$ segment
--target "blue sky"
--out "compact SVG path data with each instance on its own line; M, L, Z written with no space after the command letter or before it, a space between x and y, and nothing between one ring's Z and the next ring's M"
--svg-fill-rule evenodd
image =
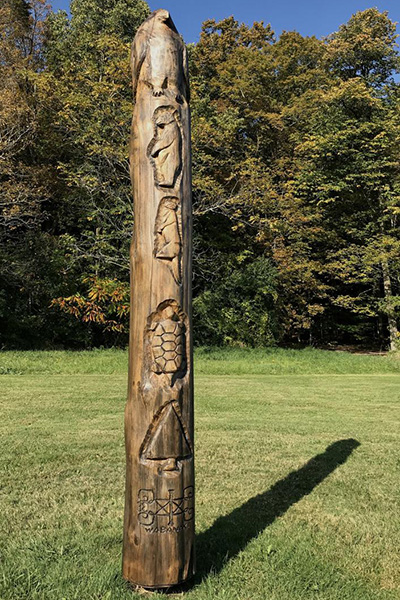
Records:
M167 0L153 1L149 0L150 9L165 8L170 11L177 27L187 43L197 41L203 20L212 18L219 20L232 15L238 20L249 24L262 20L266 23L271 23L273 29L278 35L283 30L296 30L305 35L315 35L319 38L337 30L338 26L347 21L354 12L375 6L380 10L387 10L391 19L395 21L400 21L400 4L399 0L370 1L356 0L216 0ZM69 0L53 0L52 4L55 10L59 8L68 9Z

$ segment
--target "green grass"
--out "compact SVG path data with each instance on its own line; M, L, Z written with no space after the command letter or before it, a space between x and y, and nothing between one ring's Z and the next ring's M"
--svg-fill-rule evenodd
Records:
M214 375L222 375L329 374L371 374L400 373L400 353L381 355L352 354L348 352L325 351L308 348L301 350L274 349L197 348L195 352L195 366L197 374ZM10 351L0 352L0 375L51 374L125 374L127 369L128 353L122 350L109 349L105 350L81 351L56 351L26 352Z
M196 398L197 546L199 574L193 587L180 596L192 600L384 600L400 598L400 455L400 361L397 355L363 356L321 351L247 350L208 351L203 349L196 352ZM4 353L0 354L1 389L0 600L116 600L144 598L127 587L120 575L124 479L123 415L126 387L126 353L119 351L99 351L87 353Z

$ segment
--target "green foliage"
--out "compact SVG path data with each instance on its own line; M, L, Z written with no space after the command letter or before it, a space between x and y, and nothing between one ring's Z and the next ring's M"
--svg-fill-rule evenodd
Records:
M149 15L149 8L147 4L144 0L71 0L71 4L70 8L72 17L71 24L71 32L74 42L78 41L79 45L83 44L82 36L87 39L85 41L89 43L98 36L108 35L114 35L120 40L125 43L131 43L138 27Z
M356 14L337 32L324 41L303 37L296 33L284 33L276 43L269 28L265 28L262 43L247 44L242 27L231 18L220 23L206 23L199 44L192 50L194 99L194 149L196 209L204 228L199 228L205 241L209 241L210 211L226 215L225 226L231 230L229 238L240 254L245 246L268 256L276 272L274 315L286 340L309 341L344 340L382 344L386 319L392 319L391 346L396 338L397 296L400 290L398 276L398 153L400 143L398 89L391 78L398 67L395 26L384 13L371 9ZM230 302L218 297L217 287L199 281L209 305ZM262 24L257 24L247 32L250 37L262 31Z
M330 36L327 55L328 61L333 71L345 80L360 77L367 81L371 86L383 86L400 67L399 57L397 51L397 43L396 24L389 19L387 11L380 13L377 8L371 8L353 15L347 24L341 25L338 31Z
M1 194L0 233L0 275L9 313L2 315L1 343L9 345L44 346L50 344L83 345L111 343L107 322L104 336L65 317L60 318L50 306L53 298L84 293L85 278L95 276L104 280L119 278L126 281L129 268L128 261L132 222L132 206L128 169L128 141L132 107L129 69L129 43L139 25L150 11L143 0L126 0L118 2L90 2L75 0L71 8L71 21L64 12L47 14L42 8L42 0L33 0L25 6L31 11L24 31L16 27L12 38L0 43L0 54L5 46L13 48L0 67L12 74L2 82L4 102L0 103L0 122L2 150L7 161L0 161ZM11 19L11 13L2 8L0 16L7 24ZM122 320L114 327L123 329ZM59 329L53 325L59 320Z
M272 346L277 338L277 325L275 318L274 305L277 299L274 268L268 259L260 257L250 262L244 260L240 261L236 260L225 269L224 276L212 290L205 290L195 298L193 307L196 339L201 340L202 344L207 343L212 345L227 344L239 344L253 346Z
M399 216L400 212L400 85L392 78L399 68L396 27L386 13L373 8L355 14L333 34L322 40L286 31L277 39L270 25L255 23L250 28L231 17L220 22L205 21L198 45L189 46L192 94L194 215L194 327L197 343L247 345L353 343L394 349L399 340L400 254ZM48 11L43 0L6 0L0 9L0 183L0 344L10 347L106 345L125 342L127 320L126 307L129 273L129 250L133 217L128 165L128 144L132 105L128 48L138 26L150 12L144 0L72 0L70 13ZM112 291L120 290L125 299L113 303ZM97 285L103 290L98 298L89 297Z
M80 262L84 274L93 271L97 275L126 277L132 224L132 208L128 164L128 145L132 106L129 59L129 45L137 28L149 12L147 4L141 0L109 0L101 2L90 0L74 0L71 5L71 22L67 20L65 14L59 13L50 19L47 28L46 51L48 69L45 92L50 91L55 112L52 129L59 143L54 157L62 190L59 199L58 221L60 229L69 234L71 243L75 248L71 260Z

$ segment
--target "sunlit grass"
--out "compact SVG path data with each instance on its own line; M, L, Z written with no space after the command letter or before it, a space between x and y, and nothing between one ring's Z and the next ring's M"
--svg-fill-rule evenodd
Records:
M195 353L195 373L214 374L246 374L315 374L400 373L400 353L377 355L355 354L344 352L323 351L312 348L306 348L302 350L294 350L277 348L255 349L225 348L196 348ZM80 351L0 352L0 374L31 374L35 373L62 374L125 374L127 370L128 353L124 350L108 349L104 350Z
M212 351L197 351L196 404L196 443L198 566L199 574L192 588L183 593L189 600L387 600L400 598L400 497L399 493L400 393L399 362L395 356L377 357L313 351ZM118 600L144 597L129 589L120 576L124 479L123 413L126 388L126 353L119 351L98 351L91 353L2 353L0 362L3 372L19 373L0 376L1 404L0 596L1 600Z

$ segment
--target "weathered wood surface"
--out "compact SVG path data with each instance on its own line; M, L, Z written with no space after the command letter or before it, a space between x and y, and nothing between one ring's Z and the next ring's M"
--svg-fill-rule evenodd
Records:
M194 574L194 468L193 445L193 390L191 324L191 162L189 94L186 49L167 11L160 10L153 13L139 29L132 46L132 69L135 100L131 138L131 172L134 200L134 235L131 250L131 308L128 398L125 415L126 455L127 459L123 562L123 575L131 583L149 588L169 587L184 582Z

